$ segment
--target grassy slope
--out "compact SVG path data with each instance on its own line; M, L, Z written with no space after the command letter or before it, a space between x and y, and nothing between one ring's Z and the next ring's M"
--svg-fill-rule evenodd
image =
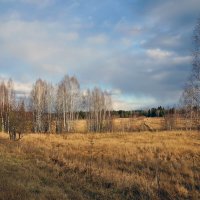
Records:
M196 132L193 133L176 131L177 132L112 134L82 134L60 135L43 135L35 134L24 136L22 140L15 142L8 141L8 135L0 133L0 199L10 200L15 199L100 199L200 199L200 135Z

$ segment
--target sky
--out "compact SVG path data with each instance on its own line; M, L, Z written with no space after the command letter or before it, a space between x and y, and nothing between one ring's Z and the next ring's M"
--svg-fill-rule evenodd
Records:
M83 89L98 86L112 93L114 110L123 109L127 110L144 108L156 106L170 106L178 103L182 90L191 70L192 54L192 36L195 25L200 14L200 0L194 0L82 0L0 0L0 80L14 79L16 91L26 93L30 91L33 84L39 77L55 84L59 82L65 74L77 77Z

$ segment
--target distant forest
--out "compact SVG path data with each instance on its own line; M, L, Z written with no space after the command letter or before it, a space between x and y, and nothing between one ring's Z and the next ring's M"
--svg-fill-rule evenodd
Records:
M140 117L138 116L153 117L164 117L166 113L173 113L175 112L175 108L171 108L165 109L164 107L160 106L156 108L144 109L136 110L126 111L124 110L112 111L112 115L116 117L123 118L129 118L135 116Z

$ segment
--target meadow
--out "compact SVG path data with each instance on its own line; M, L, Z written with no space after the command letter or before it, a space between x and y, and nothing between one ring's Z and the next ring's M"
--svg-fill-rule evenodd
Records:
M114 133L107 133L83 134L79 133L57 135L55 134L25 134L21 140L17 141L10 141L8 135L4 133L0 133L0 200L8 200L46 199L50 200L57 199L75 199L79 200L84 199L155 199L200 199L200 136L199 132L193 131L164 131L156 132L150 132Z
M166 130L166 123L167 123L163 117L155 117L151 118L145 117L133 117L131 118L114 118L112 121L112 131L115 132L127 132L152 131L161 131ZM190 121L189 123L185 118L178 117L174 119L173 120L173 129L180 130L185 130L188 125L190 125ZM86 133L88 132L87 127L87 121L85 120L76 120L74 123L74 131L80 133ZM55 131L55 126L52 126L52 129L54 133ZM195 124L193 124L193 129L196 129Z

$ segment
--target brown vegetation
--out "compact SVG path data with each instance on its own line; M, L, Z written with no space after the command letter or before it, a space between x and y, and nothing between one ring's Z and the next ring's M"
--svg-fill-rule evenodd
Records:
M156 117L152 118L144 117L134 117L132 118L116 118L112 120L112 132L130 132L149 131L155 131L174 130L187 130L187 119L179 117L175 119L170 118L170 120L166 119L163 117ZM85 133L88 132L87 129L87 121L85 120L76 120L74 124L74 128L75 132L81 133ZM192 123L192 129L196 130L197 128L194 123L193 125ZM171 126L171 129L167 129L167 128L168 123L169 124L174 126Z
M7 134L0 133L0 199L69 199L200 199L200 137L198 132L189 132L173 131L171 132L150 132L114 134L71 134L59 135L29 134L24 136L22 140L16 141L10 141Z

